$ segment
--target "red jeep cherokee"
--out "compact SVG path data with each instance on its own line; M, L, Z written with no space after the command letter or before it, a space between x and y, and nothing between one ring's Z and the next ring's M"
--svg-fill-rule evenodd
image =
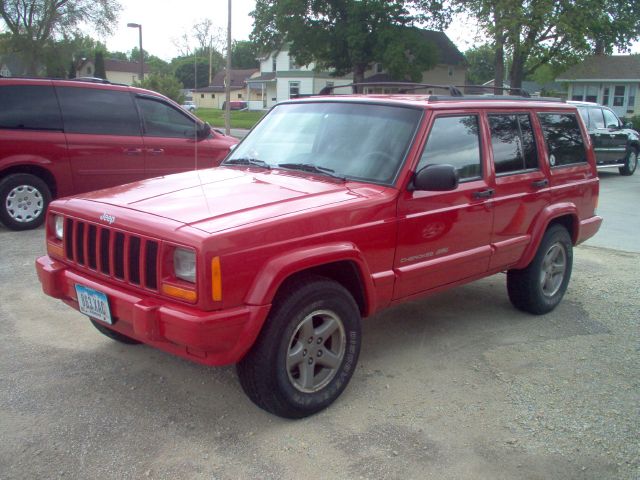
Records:
M355 369L361 341L360 322L383 308L506 270L509 297L517 308L540 315L553 309L563 297L571 275L573 246L596 234L602 219L595 214L599 186L592 148L576 108L565 103L521 98L400 95L378 96L338 95L288 101L275 107L218 168L175 175L52 202L47 219L47 255L36 260L44 292L85 313L100 332L123 343L146 343L165 351L209 366L235 363L243 389L258 406L283 417L304 417L325 408L342 393Z
M50 199L118 185L156 176L218 165L238 140L213 131L208 126L167 98L154 92L126 86L80 79L73 81L42 79L0 78L0 220L6 227L16 230L34 228L42 224Z

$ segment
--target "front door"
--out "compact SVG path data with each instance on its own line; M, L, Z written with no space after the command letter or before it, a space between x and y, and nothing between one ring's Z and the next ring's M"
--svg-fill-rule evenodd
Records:
M490 239L493 219L492 200L493 191L486 182L486 163L481 153L479 112L474 114L440 114L433 119L427 142L416 171L430 164L450 164L456 167L461 181L455 190L446 192L406 191L398 200L398 215L399 219L397 247L394 267L397 277L394 299L400 299L467 278L480 275L487 271L491 254Z

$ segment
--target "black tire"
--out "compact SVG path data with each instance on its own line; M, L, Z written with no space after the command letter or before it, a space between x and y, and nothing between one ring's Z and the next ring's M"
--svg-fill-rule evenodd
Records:
M143 343L130 337L124 335L105 326L98 322L93 319L90 319L91 322L96 329L104 335L108 337L113 340L117 341L124 344L134 345Z
M38 177L30 174L19 173L8 175L0 181L0 220L7 228L18 231L31 229L39 227L44 222L47 207L51 200L51 193L46 183Z
M549 227L544 235L533 260L527 267L521 270L508 270L507 275L507 286L509 298L514 306L521 310L538 315L550 312L557 306L564 296L571 276L573 256L571 236L563 226L556 224Z
M252 348L236 367L242 388L253 402L266 411L285 418L302 418L313 414L325 408L338 398L347 385L355 369L360 349L361 335L359 309L350 293L338 283L323 277L307 276L287 283L279 291L262 331ZM327 337L322 338L320 331L324 328L331 334ZM333 369L329 364L337 365Z
M637 167L638 161L638 149L630 148L627 153L625 160L625 164L623 167L619 167L619 173L624 176L631 176L635 171Z

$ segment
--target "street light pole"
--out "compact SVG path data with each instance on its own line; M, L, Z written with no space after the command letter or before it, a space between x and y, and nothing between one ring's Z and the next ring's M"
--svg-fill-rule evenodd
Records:
M139 43L140 69L139 80L142 81L144 80L144 57L142 45L142 25L135 23L128 23L127 26L131 28L139 28Z

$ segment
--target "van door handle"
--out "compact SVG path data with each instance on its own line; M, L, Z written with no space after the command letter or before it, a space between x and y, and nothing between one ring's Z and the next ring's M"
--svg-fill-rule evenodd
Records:
M537 188L543 188L549 185L548 179L545 178L545 179L534 181L531 183L532 187Z
M127 148L123 149L123 151L126 155L138 155L142 154L142 149L138 148Z
M486 189L486 190L475 192L472 195L474 199L489 198L494 195L494 189Z
M147 149L147 152L153 155L160 155L164 153L164 149L160 148L155 148L151 149Z

